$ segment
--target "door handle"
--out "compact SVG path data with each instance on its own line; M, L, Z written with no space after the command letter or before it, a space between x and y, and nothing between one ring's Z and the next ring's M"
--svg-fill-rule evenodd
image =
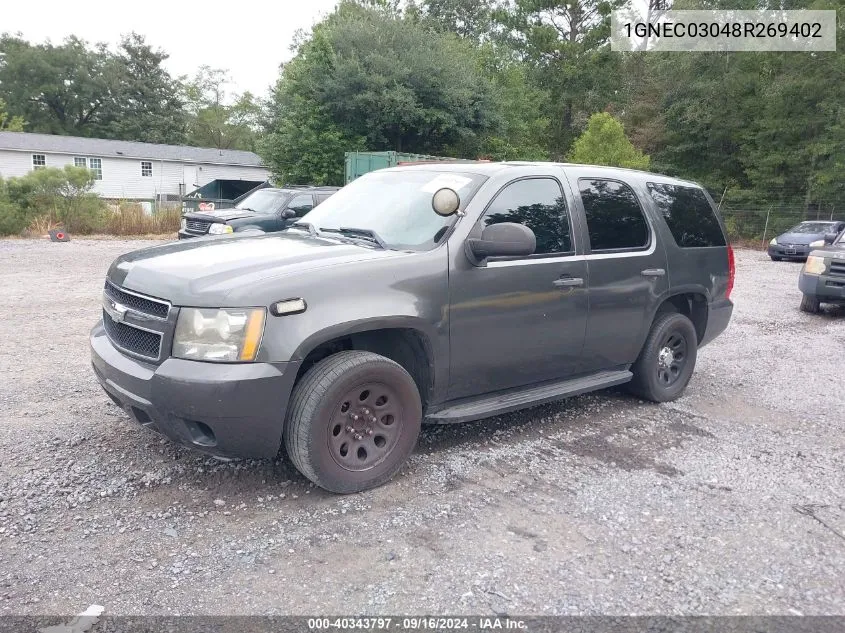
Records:
M562 288L569 287L579 287L584 285L584 281L583 278L563 277L559 279L554 281L553 284L554 286Z
M666 273L665 269L659 268L654 269L646 269L641 271L641 275L645 277L665 277Z

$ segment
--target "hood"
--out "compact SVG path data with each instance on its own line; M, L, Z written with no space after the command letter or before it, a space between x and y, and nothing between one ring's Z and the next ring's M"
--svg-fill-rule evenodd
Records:
M824 232L822 233L785 233L776 237L778 244L784 244L807 245L813 242L824 238L825 234Z
M167 300L175 305L205 307L226 307L226 297L234 289L240 290L267 279L305 273L309 270L331 266L342 266L380 258L386 259L406 254L402 252L376 249L368 246L334 240L330 238L314 237L298 232L255 235L203 237L148 248L126 254L118 258L109 269L108 278L115 284L140 293Z
M211 212L195 213L187 213L184 217L194 220L199 220L209 222L225 222L231 220L248 217L254 217L258 214L234 208L222 209Z
M829 258L840 260L845 260L845 241L831 245L826 245L826 246L814 249L811 253L814 256Z

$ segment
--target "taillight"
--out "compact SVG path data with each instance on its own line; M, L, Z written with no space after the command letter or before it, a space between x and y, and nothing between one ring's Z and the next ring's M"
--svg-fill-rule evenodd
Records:
M734 252L732 246L728 243L728 259L729 273L727 286L725 296L726 299L730 299L731 294L734 287L736 269Z

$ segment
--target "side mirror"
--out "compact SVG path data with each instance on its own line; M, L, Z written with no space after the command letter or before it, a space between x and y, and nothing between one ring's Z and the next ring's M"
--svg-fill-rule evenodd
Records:
M824 241L825 245L830 245L834 243L838 234L836 233L829 233L824 235Z
M480 239L467 239L467 245L471 253L476 259L480 260L490 257L510 256L515 257L532 255L536 249L536 237L533 231L525 225L514 223L505 222L490 225L484 228Z
M282 219L290 219L296 217L296 213L294 210L290 209L286 209L281 212L281 215Z

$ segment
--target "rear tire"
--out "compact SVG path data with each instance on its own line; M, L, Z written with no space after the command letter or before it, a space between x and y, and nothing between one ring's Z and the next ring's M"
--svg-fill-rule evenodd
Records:
M302 474L317 485L329 491L344 494L358 492L382 485L396 474L413 451L419 435L422 417L421 399L415 382L405 369L393 361L377 354L361 351L344 351L328 357L311 368L294 388L284 429L284 439L289 458Z
M820 309L820 302L817 297L807 294L803 294L802 299L800 305L800 310L806 313L813 314L819 313Z
M632 367L634 378L628 385L628 390L641 398L655 402L667 402L677 399L682 395L690 380L693 373L697 356L697 336L694 325L686 316L676 313L657 315L639 357Z

